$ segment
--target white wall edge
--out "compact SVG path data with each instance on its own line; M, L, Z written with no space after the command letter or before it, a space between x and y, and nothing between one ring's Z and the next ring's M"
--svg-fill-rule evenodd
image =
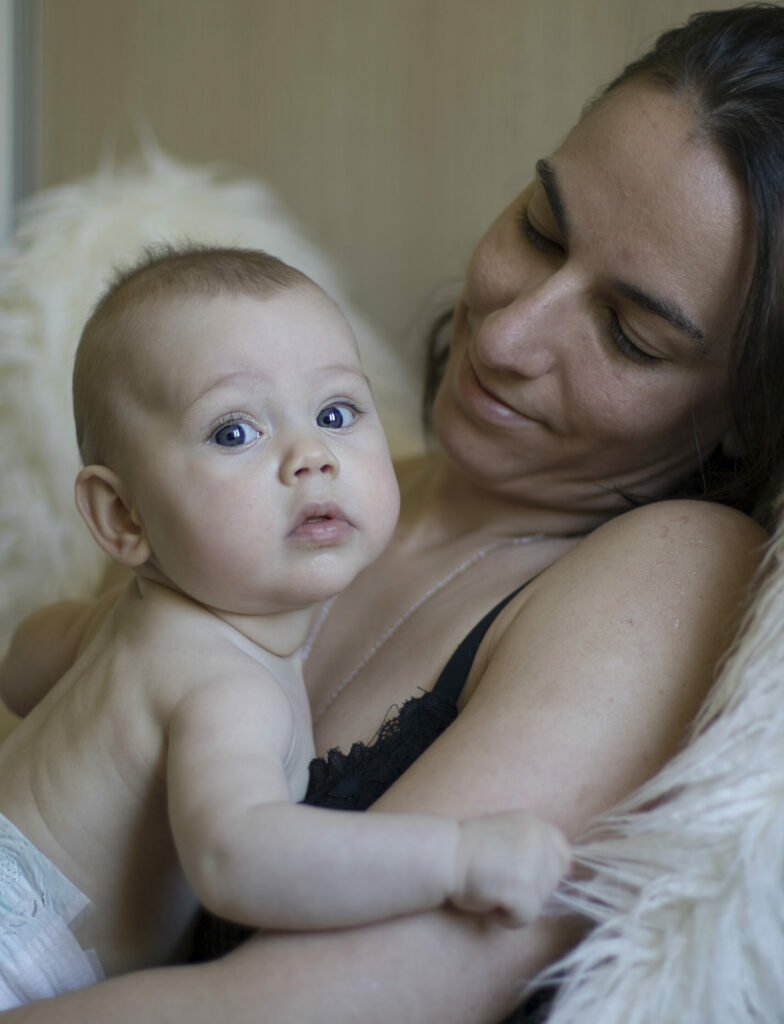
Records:
M15 106L15 55L14 4L13 0L0 0L0 240L4 241L10 234L13 222L13 210L15 198L15 140L14 136Z

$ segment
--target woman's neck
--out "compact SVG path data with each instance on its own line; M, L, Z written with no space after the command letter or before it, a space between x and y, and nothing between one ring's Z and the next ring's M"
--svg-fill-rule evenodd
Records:
M513 496L494 493L472 482L440 449L426 454L407 459L397 465L401 491L401 516L397 535L401 543L408 546L448 544L469 537L478 538L517 537L532 534L559 536L581 535L588 532L609 516L580 513L525 504Z

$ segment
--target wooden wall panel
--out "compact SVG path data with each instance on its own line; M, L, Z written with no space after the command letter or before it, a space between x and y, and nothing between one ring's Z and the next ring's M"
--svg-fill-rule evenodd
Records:
M550 150L572 123L586 98L667 26L680 21L700 5L690 0L479 0L37 0L39 13L39 185L54 184L93 170L106 150L127 151L133 144L135 123L147 121L163 147L184 160L228 162L265 178L308 227L313 237L342 263L353 299L393 338L406 331L435 288L460 274L474 241L497 210L526 183L536 158Z

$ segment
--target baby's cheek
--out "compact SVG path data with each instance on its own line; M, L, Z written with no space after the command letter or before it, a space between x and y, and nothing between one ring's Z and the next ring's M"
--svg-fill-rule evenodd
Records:
M400 502L399 490L394 475L385 473L366 477L366 483L370 500L365 505L365 520L372 557L377 557L389 543L398 521Z

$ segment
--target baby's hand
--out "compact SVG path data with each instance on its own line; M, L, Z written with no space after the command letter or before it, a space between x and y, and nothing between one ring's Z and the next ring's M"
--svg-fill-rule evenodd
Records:
M544 904L568 869L570 862L570 848L561 830L530 811L509 811L460 822L456 864L456 887L449 901L458 908L475 913L496 914L503 925L512 928L526 926L538 918Z

